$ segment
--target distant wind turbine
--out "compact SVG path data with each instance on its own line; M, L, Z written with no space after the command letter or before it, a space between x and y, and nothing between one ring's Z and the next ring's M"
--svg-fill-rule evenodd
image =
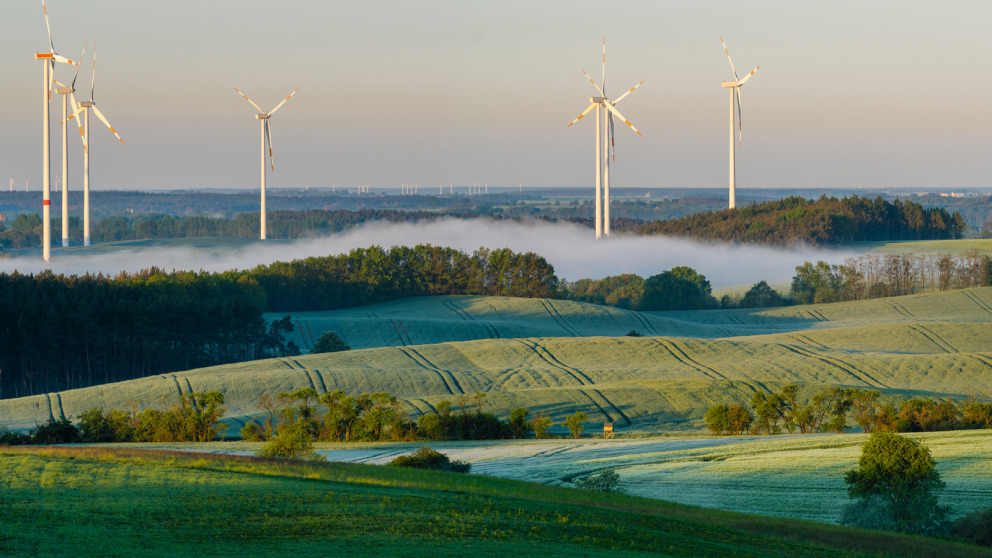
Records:
M68 87L54 79L53 81L58 87L55 92L63 96L62 110L62 120L60 124L62 128L62 216L61 225L62 247L69 247L69 211L68 188L69 183L68 174L68 106L70 100L73 108L73 116L78 112L78 104L74 96L76 78L78 75L79 67L77 63L72 83ZM86 49L85 44L79 61L82 61ZM79 128L81 139L83 136L83 129ZM86 151L86 145L84 140L84 151Z
M260 220L260 239L266 239L266 189L265 154L266 144L268 144L269 159L274 173L274 163L269 118L301 88L298 87L284 99L273 109L268 113L263 112L261 108L237 88L234 89L259 112L255 117L261 121L261 197Z
M91 83L91 94L90 99L79 103L70 119L76 117L81 113L86 113L80 125L78 117L76 122L81 126L80 130L84 148L84 222L83 226L84 246L90 246L90 219L89 154L90 143L89 138L89 115L91 111L95 114L116 137L123 144L125 143L96 105L94 100L95 84L95 69L96 59L94 47Z
M43 258L46 262L50 261L51 235L50 204L51 179L50 172L50 110L49 106L55 62L78 66L78 64L62 56L55 51L47 11L44 0L42 0L44 15L50 41L50 51L43 53L35 53L35 59L45 61L44 67L43 86L43 240Z
M742 126L740 96L741 87L753 76L760 67L759 65L742 79L738 78L728 50L721 36L720 39L723 46L735 78L735 81L726 81L722 82L722 87L730 89L730 137L729 172L729 208L734 209L736 204L735 197L735 156L734 125L735 91L736 93L736 99L738 131L739 142L742 146Z
M604 234L609 236L610 232L609 213L610 199L609 186L611 157L613 148L613 121L614 115L626 124L641 137L643 135L613 106L642 85L644 80L635 85L614 101L609 99L605 92L605 38L604 36L602 62L603 66L602 77L602 86L598 85L583 69L583 72L600 95L596 97L591 97L589 107L567 126L571 127L595 108L597 118L596 137L595 228L596 239L600 238ZM605 153L602 145L604 140L603 121L604 113L606 118L605 134L606 144ZM605 154L605 172L603 166ZM603 186L605 181L605 191Z

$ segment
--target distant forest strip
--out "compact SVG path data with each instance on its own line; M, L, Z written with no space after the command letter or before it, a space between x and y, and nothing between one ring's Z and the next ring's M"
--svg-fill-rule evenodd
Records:
M823 197L815 201L794 196L775 201L767 201L741 208L701 212L675 219L646 222L636 217L647 216L659 208L639 202L619 202L610 221L614 230L635 234L679 236L697 239L784 245L800 244L833 245L854 241L927 240L961 238L968 226L959 213L949 214L946 209L924 207L911 201L886 201L880 197L873 199L854 197L840 199ZM268 212L268 238L291 239L312 238L336 233L368 222L411 223L428 222L443 218L535 219L550 222L567 221L591 228L593 223L586 205L540 207L510 203L506 208L483 205L472 207L450 207L433 210L365 209L354 210L340 209L277 210ZM95 242L147 239L219 237L240 238L258 238L259 213L247 212L232 217L196 215L182 217L166 214L113 215L94 222L90 238ZM8 224L0 222L0 252L40 246L43 232L41 217L36 214L22 214ZM70 240L82 240L81 222L76 216L69 219ZM53 219L53 239L61 236L61 221ZM683 210L693 205L687 202Z
M136 274L67 276L44 272L38 275L0 274L0 398L20 397L212 365L298 353L298 347L284 341L283 335L294 330L288 319L266 325L262 312L321 310L366 305L409 297L457 294L555 298L560 284L551 265L537 254L480 248L471 255L449 248L421 245L413 247L355 249L346 254L262 265L251 270L219 272L166 272L153 268Z
M816 246L856 241L931 240L961 238L968 225L959 213L950 214L947 210L939 208L926 208L914 202L897 200L891 203L879 197L871 199L854 196L841 199L822 197L814 202L795 195L781 200L764 202L744 207L696 214L673 220L655 221L635 229L638 234L688 237L697 239L782 245L803 243Z

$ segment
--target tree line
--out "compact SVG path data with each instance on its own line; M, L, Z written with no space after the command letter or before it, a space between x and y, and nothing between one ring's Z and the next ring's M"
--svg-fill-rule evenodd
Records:
M855 196L838 199L824 196L815 201L796 196L758 203L746 207L699 213L675 219L651 222L636 229L637 234L677 236L709 240L758 243L777 245L805 244L812 245L831 245L854 241L927 240L961 238L968 226L959 213L950 214L943 208L925 208L916 202L897 200L889 202L880 197L871 199Z
M882 403L880 391L854 388L830 387L819 392L805 402L799 401L799 385L791 384L782 387L779 393L754 392L749 407L740 403L711 405L703 416L707 427L715 435L767 434L794 433L845 432L851 429L850 421L864 432L884 431L889 432L927 432L966 429L992 429L992 400L985 396L973 394L959 403L949 398L938 400L916 397L901 401L897 405L891 402Z
M20 397L119 381L199 367L300 353L298 347L284 339L295 327L287 317L267 325L262 312L321 310L372 304L410 297L449 294L465 294L554 298L558 295L558 280L551 265L537 254L480 248L471 255L449 248L422 245L413 247L363 248L344 254L258 266L254 269L216 273L147 269L135 274L66 276L47 271L36 275L0 274L0 340L0 398Z
M954 256L945 254L920 255L906 254L871 254L847 258L842 265L832 265L822 261L815 263L806 262L797 268L791 286L791 297L796 303L807 304L867 299L915 294L992 285L992 257L973 251Z

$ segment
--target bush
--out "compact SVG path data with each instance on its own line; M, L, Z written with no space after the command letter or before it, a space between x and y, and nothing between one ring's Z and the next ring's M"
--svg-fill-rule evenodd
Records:
M423 446L410 455L402 455L395 458L389 465L421 469L465 473L469 472L471 465L470 463L459 461L451 461L446 455L434 450L428 446Z
M956 536L970 540L982 546L992 546L992 508L978 511L957 519L953 524L952 529L952 533Z
M318 339L316 343L310 351L311 354L330 353L350 350L350 346L334 331L325 331Z
M842 524L908 533L933 535L946 530L945 519L949 509L938 504L938 494L944 485L929 450L918 441L888 432L877 431L872 433L862 450L858 468L847 472L845 476L850 498L858 500L846 506L842 518Z
M30 435L25 433L11 431L5 428L0 428L0 445L6 446L25 445L30 444L32 440Z
M261 457L310 461L325 461L324 457L313 452L313 437L305 422L297 421L289 424L267 442L256 454Z
M585 489L594 490L609 493L624 493L624 489L619 486L620 476L612 469L607 469L575 483L577 487Z
M80 442L80 431L67 419L62 419L58 420L50 420L44 424L37 426L32 432L31 438L34 444L43 445L74 443Z
M571 431L573 438L580 438L584 430L582 422L587 421L588 417L586 413L578 410L576 413L567 417L563 424L567 428Z
M642 334L635 329L633 329L628 332L625 336L634 337L643 337L643 334Z
M513 432L513 438L520 439L526 438L529 430L528 423L526 419L529 412L526 408L515 408L511 413L509 421L510 428Z

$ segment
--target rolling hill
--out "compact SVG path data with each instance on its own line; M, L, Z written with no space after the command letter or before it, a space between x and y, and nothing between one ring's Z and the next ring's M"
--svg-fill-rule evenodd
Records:
M746 401L755 390L776 389L786 383L799 383L807 396L829 384L878 389L891 398L915 395L962 397L971 392L992 393L992 344L988 341L992 316L992 287L888 299L778 309L655 313L645 314L572 302L484 297L442 297L415 299L345 311L293 314L316 338L323 329L335 329L359 350L276 359L213 367L34 397L0 401L0 425L25 429L50 418L73 417L91 408L127 408L131 401L148 408L192 391L218 390L225 394L226 417L235 431L255 413L259 395L312 387L319 393L338 388L352 394L385 390L403 400L412 416L432 411L440 400L453 400L461 393L487 392L486 407L504 418L516 406L560 420L579 409L588 413L590 422L612 421L622 430L699 429L704 410L715 402ZM635 328L647 337L623 336Z

